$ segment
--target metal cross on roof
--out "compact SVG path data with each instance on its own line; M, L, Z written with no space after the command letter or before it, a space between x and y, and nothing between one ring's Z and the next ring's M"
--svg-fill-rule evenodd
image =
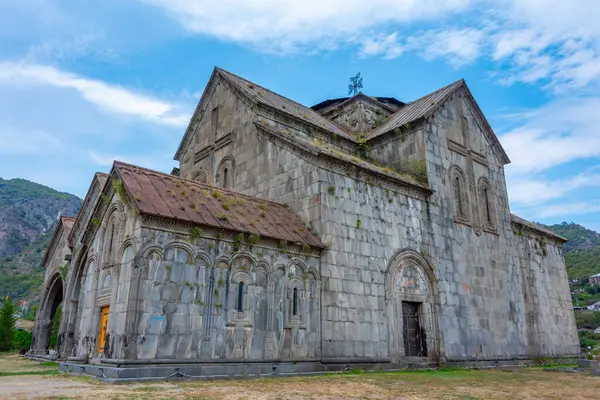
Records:
M349 95L357 95L359 89L363 88L363 77L362 79L361 74L360 72L354 77L350 77L351 83L348 87L349 91L348 92Z

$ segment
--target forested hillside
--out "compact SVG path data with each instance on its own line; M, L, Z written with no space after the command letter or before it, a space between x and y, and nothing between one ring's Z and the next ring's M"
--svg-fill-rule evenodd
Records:
M570 278L580 278L589 276L600 272L600 234L575 223L568 223L564 222L561 224L547 226L550 230L570 240L564 245L564 255L568 273Z
M0 296L35 298L39 293L39 288L43 280L43 272L39 264L59 216L75 216L81 205L81 199L71 194L59 192L45 186L22 179L5 180L0 177Z

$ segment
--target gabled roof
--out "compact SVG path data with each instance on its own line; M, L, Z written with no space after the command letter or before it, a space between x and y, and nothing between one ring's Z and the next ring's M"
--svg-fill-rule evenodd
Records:
M472 100L477 112L482 120L484 125L482 128L488 133L488 137L492 142L492 147L498 150L501 161L505 164L510 163L510 160L478 105L463 79L461 79L407 104L390 117L380 126L372 131L367 137L367 139L372 139L398 128L418 120L422 118L426 118L433 114L438 108L444 104L446 100L458 90L464 88Z
M376 137L411 122L430 114L434 110L457 88L464 84L464 80L461 79L407 104L387 119L382 125L375 129L368 135L368 139Z
M278 111L328 131L347 138L353 140L355 139L336 124L324 117L314 110L269 90L263 87L222 69L216 67L215 69L221 76L232 84L254 102L274 109Z
M57 225L54 230L41 262L41 266L45 267L48 261L52 254L55 250L58 243L57 242L60 238L63 231L68 238L70 233L75 222L75 218L63 216L60 216Z
M199 225L258 235L269 238L295 243L301 242L319 248L325 247L321 241L308 230L297 215L283 205L193 181L117 161L113 165L113 170L117 175L135 207L140 214L189 222Z
M356 142L356 140L339 126L312 109L269 90L253 82L249 81L223 69L215 67L198 104L193 114L198 113L207 96L210 89L214 84L217 79L221 78L228 82L254 104L267 107L314 126L343 137L349 140ZM175 154L174 159L179 161L185 145L188 141L189 136L192 134L191 129L194 118L192 117Z
M100 172L96 172L88 189L88 190L75 219L74 229L72 229L69 235L68 240L70 246L76 245L73 243L74 237L73 238L74 233L78 228L81 224L85 224L86 221L82 221L84 209L89 202L92 201L91 197L94 184L97 181L100 187L100 193L108 178L108 174Z

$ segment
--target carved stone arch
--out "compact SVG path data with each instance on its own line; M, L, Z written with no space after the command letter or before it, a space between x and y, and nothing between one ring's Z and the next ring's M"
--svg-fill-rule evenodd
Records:
M274 271L271 265L265 260L258 260L256 264L256 269L263 268L265 269L267 276L272 274Z
M221 159L216 171L215 180L216 185L222 188L227 189L234 188L235 165L235 161L232 155L227 155Z
M452 197L453 213L455 221L465 223L470 223L470 202L468 184L465 173L460 167L453 165L450 169L450 181Z
M313 268L309 268L308 272L307 272L309 276L312 275L313 279L319 281L320 281L320 276L319 272L315 269Z
M286 272L287 267L286 266L282 264L277 264L274 269L274 273L277 273L277 271L282 271L285 276Z
M231 267L234 271L238 270L242 270L251 271L255 269L256 263L256 258L249 253L243 252L245 253L239 253L234 256L231 261Z
M65 295L65 286L62 278L59 272L55 271L49 278L43 289L39 310L36 316L36 320L35 325L32 342L32 349L34 353L39 355L48 354L49 350L50 338L52 330L54 317L59 305L62 303ZM57 343L57 350L60 346L60 343Z
M485 230L495 232L497 228L496 225L497 218L496 217L496 199L495 192L491 183L486 177L483 176L478 179L477 186L478 205L479 205L481 223Z
M225 255L221 255L215 259L215 267L224 268L225 268L229 269L231 265L231 258ZM220 266L221 264L225 264L227 266Z
M389 355L393 362L397 362L401 359L407 357L425 358L432 361L438 361L442 356L442 340L439 325L440 306L434 270L426 260L416 251L409 249L397 251L388 264L385 281L386 318L388 319L388 333Z
M287 285L289 290L296 288L303 291L304 289L304 284L301 279L295 278L293 278L288 281L288 285Z
M234 271L236 272L232 272L230 279L230 283L235 285L236 284L242 281L243 282L248 285L252 284L253 282L252 275L245 271Z
M297 259L294 259L289 262L287 267L288 275L298 279L302 279L306 273L307 269L306 265L302 261Z
M140 250L140 252L144 258L148 258L154 253L158 254L161 260L162 259L164 258L164 252L163 247L154 243L150 243L152 244L147 244L143 246Z
M199 265L203 264L205 265L202 265L207 267L212 265L211 259L210 255L204 252L198 252L195 257L194 259L194 263L195 265Z
M135 256L138 243L138 242L137 238L131 237L129 237L123 242L118 251L116 260L122 260L125 251L130 247L134 250L133 253Z
M205 168L200 168L193 176L193 180L204 184L208 184L208 175L204 169Z
M102 224L103 228L102 235L101 250L103 257L103 262L105 266L111 264L118 260L117 253L125 221L123 204L119 202L110 204L105 213Z
M166 244L164 247L163 259L166 261L183 262L183 260L173 258L178 255L174 254L172 256L171 252L178 250L183 250L187 256L186 263L191 263L194 258L194 250L192 246L188 243L180 239L176 239Z

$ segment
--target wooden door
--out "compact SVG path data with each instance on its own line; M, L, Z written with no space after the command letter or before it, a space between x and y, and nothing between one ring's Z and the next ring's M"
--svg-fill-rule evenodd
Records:
M405 356L410 357L423 357L427 356L427 352L423 330L420 325L419 314L419 310L421 303L409 302L402 301L403 331L405 352Z
M103 353L104 351L106 337L106 333L109 313L110 311L110 306L105 306L101 307L100 328L98 338L98 352Z

